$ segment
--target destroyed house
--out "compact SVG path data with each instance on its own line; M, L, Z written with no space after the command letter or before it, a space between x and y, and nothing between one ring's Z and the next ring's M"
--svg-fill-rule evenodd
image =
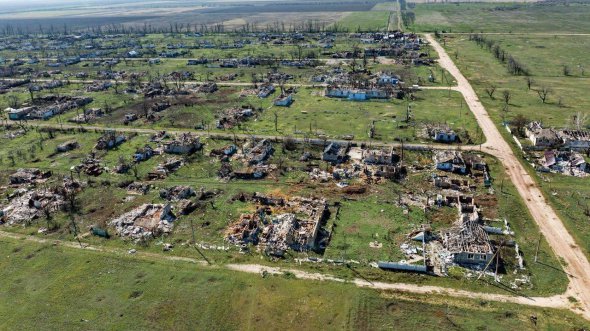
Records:
M187 63L187 65L200 65L209 63L207 58L201 58L199 59L189 59Z
M333 164L337 164L345 162L346 160L348 149L348 145L342 145L336 142L332 142L325 148L322 154L322 160Z
M582 150L586 150L590 148L590 131L580 130L560 130L557 134L560 139L562 143L564 148L581 151Z
M9 224L22 224L59 211L65 202L63 196L57 192L52 190L31 190L29 191L18 191L11 197L8 205L3 207L0 211L0 219L7 222Z
M576 175L577 176L584 176L590 171L590 167L588 167L583 155L572 151L564 151L548 150L544 152L544 156L540 161L541 171L552 171L560 173Z
M43 172L38 169L34 168L28 169L24 169L20 168L16 172L9 176L9 180L11 185L18 185L31 183L40 181L48 178L52 175L51 171Z
M547 129L543 128L539 122L532 122L527 126L525 128L525 134L535 147L554 147L560 144L560 140L558 136L556 131L552 129Z
M22 120L26 118L34 109L35 111L35 107L26 107L18 109L9 108L7 109L8 113L8 116L10 120Z
M463 155L464 163L468 166L470 170L483 171L487 171L487 164L480 155L468 153L470 154L468 154Z
M129 212L124 214L110 222L116 229L120 237L130 237L136 239L155 237L163 233L169 233L172 229L172 223L176 217L171 213L171 204L144 204Z
M78 142L74 140L70 140L72 141L68 141L61 144L56 147L56 151L61 153L65 152L78 148L79 146Z
M449 129L448 130L438 129L440 130L435 130L433 134L432 139L437 142L450 143L454 142L458 140L458 137L454 131Z
M461 174L467 174L467 168L464 160L460 152L452 151L440 151L434 154L434 161L436 165L436 169L444 171L460 173Z
M394 151L393 147L388 150L368 150L363 152L362 161L367 164L384 165L391 165L399 162L400 158Z
M359 89L337 88L327 88L324 96L335 98L344 98L351 101L364 101L372 99L386 99L390 96L385 90L377 89Z
M138 163L149 159L154 155L154 151L149 145L143 146L145 147L140 148L134 153L133 158L134 162Z
M123 134L118 134L114 131L108 131L101 137L100 137L95 146L95 149L100 150L108 150L116 147L123 143L125 140L126 142L126 138Z
M397 77L385 74L383 74L377 79L377 83L380 85L397 85L399 82L399 78Z
M289 94L285 96L283 95L274 100L274 104L275 106L288 107L293 103L293 99L292 94Z
M441 236L444 247L452 254L454 262L460 265L486 265L491 262L494 256L494 250L487 233L481 225L475 221L469 221L441 232Z
M278 199L262 196L257 193L252 197L252 201L256 202L259 207L254 214L243 214L238 221L229 227L226 233L226 240L236 245L255 244L268 255L283 256L288 249L299 251L314 250L320 246L319 237L323 224L328 212L326 199L294 197L290 199ZM272 213L276 211L276 216Z
M271 84L265 84L267 85L263 85L258 88L258 97L261 98L266 98L273 94L275 91L275 87Z
M164 143L163 147L165 153L174 154L190 154L201 149L202 145L200 142L200 137L189 133L183 133L176 139L172 141Z
M254 147L250 149L245 153L245 157L248 163L252 165L262 163L272 154L273 150L271 142L267 139L263 139L257 143Z

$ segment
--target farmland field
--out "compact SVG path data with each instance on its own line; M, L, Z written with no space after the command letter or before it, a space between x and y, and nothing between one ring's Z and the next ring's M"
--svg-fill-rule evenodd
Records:
M416 22L408 27L411 31L422 31L473 32L534 33L590 33L590 24L585 18L590 12L590 4L583 2L551 5L540 2L520 4L516 3L457 3L452 5L444 4L417 4L413 10L416 16Z

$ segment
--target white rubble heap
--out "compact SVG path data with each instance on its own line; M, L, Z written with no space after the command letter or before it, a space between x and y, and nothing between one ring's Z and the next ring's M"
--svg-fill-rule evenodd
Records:
M43 217L48 214L52 214L60 209L64 203L64 199L62 195L53 192L49 190L32 190L20 189L15 192L9 203L0 213L9 225L20 224L39 218Z
M121 237L130 237L137 240L150 238L171 232L173 226L173 222L176 217L172 214L170 204L165 205L161 204L143 204L135 209L120 216L109 223L115 227L117 232Z

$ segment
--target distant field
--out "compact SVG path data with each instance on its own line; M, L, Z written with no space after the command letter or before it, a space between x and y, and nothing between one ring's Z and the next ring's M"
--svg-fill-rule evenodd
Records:
M0 19L3 25L9 25L23 29L36 29L41 26L47 29L53 26L63 28L64 24L71 28L80 28L114 24L125 24L129 25L148 24L154 26L167 26L172 22L179 24L205 24L209 25L223 23L227 29L233 29L248 23L254 23L262 27L275 22L280 22L287 25L311 21L322 24L326 26L339 20L344 14L352 12L363 13L370 11L382 1L372 0L359 2L358 1L259 1L253 2L241 1L207 2L185 2L171 1L137 2L124 1L120 3L100 5L91 2L87 4L60 6L44 6L40 8L32 9L30 7L0 11ZM374 15L362 15L351 20L355 27L359 24L363 27L372 28L374 23L369 22L374 19Z
M386 11L369 11L367 12L353 12L347 15L341 19L338 23L339 27L350 32L365 31L376 31L383 30L387 29L390 12Z
M590 22L587 18L590 14L590 3L573 3L568 5L535 3L531 4L460 3L454 4L428 4L417 4L413 10L416 16L416 22L407 28L413 31L430 31L441 30L449 32L509 32L554 33L558 32L565 33L590 33Z

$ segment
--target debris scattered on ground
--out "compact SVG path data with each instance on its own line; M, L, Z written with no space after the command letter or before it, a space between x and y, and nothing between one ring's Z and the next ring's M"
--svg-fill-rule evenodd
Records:
M176 218L172 212L170 204L143 204L135 209L120 216L109 223L115 227L118 235L122 237L129 237L136 240L153 238L163 234L171 233L173 222Z

